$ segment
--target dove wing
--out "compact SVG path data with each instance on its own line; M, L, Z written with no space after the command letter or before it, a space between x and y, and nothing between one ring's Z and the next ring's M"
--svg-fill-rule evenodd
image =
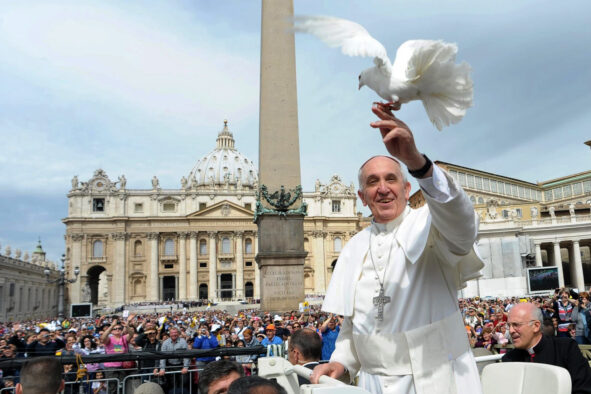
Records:
M341 47L342 53L349 56L373 57L374 63L383 70L389 72L391 67L391 63L387 55L387 51L383 45L369 34L365 28L357 23L340 18L323 16L296 16L294 19L294 31L312 34L318 38L330 47Z

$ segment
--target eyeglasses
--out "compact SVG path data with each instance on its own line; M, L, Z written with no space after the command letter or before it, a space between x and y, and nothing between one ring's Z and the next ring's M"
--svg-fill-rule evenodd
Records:
M512 328L516 330L520 330L524 325L529 324L536 321L537 320L531 320L527 322L508 322L506 323L508 328Z
M114 330L122 330L122 327L116 327L114 328L112 329Z

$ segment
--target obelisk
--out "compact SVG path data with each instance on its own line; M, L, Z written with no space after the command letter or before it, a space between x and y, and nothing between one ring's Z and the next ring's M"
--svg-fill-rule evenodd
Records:
M262 0L260 92L259 165L259 189L255 221L258 226L258 253L256 258L260 271L260 281L261 309L268 311L282 311L296 309L304 297L304 261L306 254L303 247L303 222L306 211L301 192L295 57L295 42L291 24L293 16L293 0Z

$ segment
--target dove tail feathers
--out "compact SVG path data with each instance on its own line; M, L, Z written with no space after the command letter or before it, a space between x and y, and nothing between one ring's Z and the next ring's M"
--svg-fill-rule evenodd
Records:
M414 79L427 114L432 123L441 131L443 127L458 123L464 116L468 108L472 106L473 94L473 83L470 76L471 68L467 63L456 64L455 59L458 46L440 41L420 41L420 45L415 41L413 54L409 60L409 68L407 72L407 76Z

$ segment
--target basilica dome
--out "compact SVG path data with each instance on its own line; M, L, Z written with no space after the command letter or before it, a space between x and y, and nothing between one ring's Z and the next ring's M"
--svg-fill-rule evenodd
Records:
M227 120L225 120L223 129L219 133L216 141L217 145L214 150L199 160L190 172L188 181L194 186L209 186L236 185L237 188L247 186L254 187L258 180L257 169L252 161L235 149L235 142L232 134L228 128Z

